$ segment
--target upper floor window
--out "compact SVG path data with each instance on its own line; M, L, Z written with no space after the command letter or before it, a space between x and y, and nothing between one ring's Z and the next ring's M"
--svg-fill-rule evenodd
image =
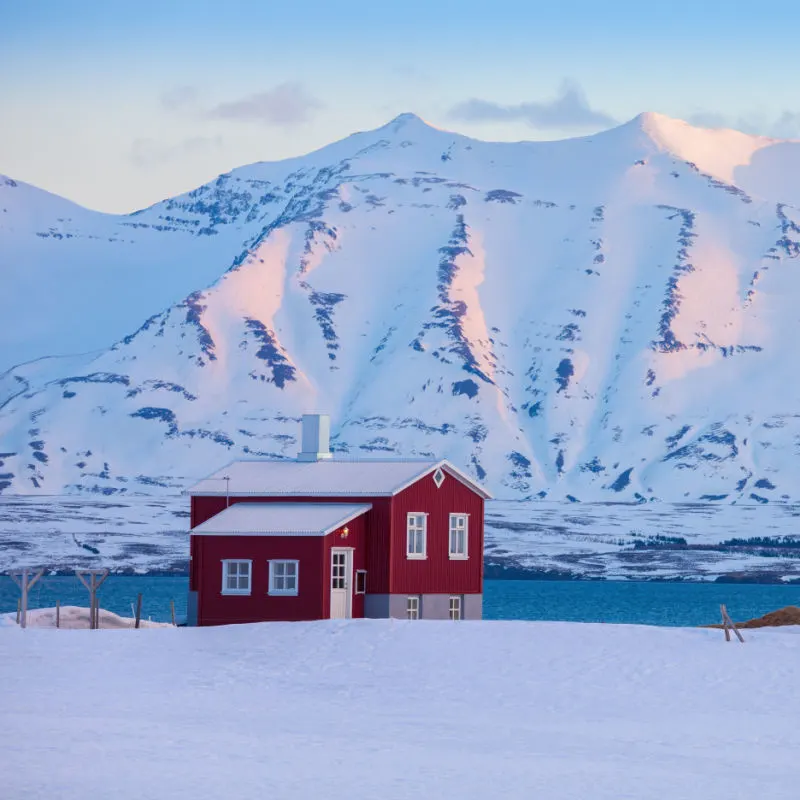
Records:
M298 560L270 560L269 565L269 595L298 595L299 564Z
M407 558L413 558L422 559L426 558L427 513L412 512L407 515Z
M449 555L451 559L466 559L468 556L468 514L450 514L449 521Z
M222 560L222 594L239 595L249 595L251 592L252 562L249 560Z

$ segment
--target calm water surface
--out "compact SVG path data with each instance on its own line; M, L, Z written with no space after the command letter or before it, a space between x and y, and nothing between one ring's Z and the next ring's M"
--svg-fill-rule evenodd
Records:
M534 581L487 580L485 584L484 615L487 619L549 620L641 624L664 626L695 626L719 621L719 603L725 603L734 620L746 620L788 605L800 605L800 586L737 584L658 583L639 582ZM102 607L125 616L131 616L138 591L143 594L143 617L161 621L170 620L170 600L174 600L178 618L185 618L188 579L184 577L126 576L110 576L99 592ZM31 608L54 606L57 599L64 605L88 606L88 593L75 577L55 576L42 578L32 591L30 601ZM0 612L15 611L19 594L16 585L7 576L0 576Z

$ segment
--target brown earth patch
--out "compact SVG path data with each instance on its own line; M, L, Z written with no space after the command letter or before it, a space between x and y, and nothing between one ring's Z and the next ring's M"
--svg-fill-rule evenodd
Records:
M766 614L761 617L744 622L737 622L736 627L742 629L750 629L766 627L774 627L796 625L800 625L800 608L796 606L788 606ZM712 624L704 627L722 629L722 624Z

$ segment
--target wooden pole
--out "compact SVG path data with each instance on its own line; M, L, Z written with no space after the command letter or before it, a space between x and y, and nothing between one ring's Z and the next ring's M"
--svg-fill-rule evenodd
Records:
M16 623L18 625L20 624L21 606L21 600L19 597L17 601Z
M60 601L58 598L56 601L56 629L60 628Z
M141 615L142 603L142 593L138 593L137 600L136 610L135 615L135 627L137 630L140 626Z
M171 614L172 622L173 626L176 626L175 605L173 600L170 601L171 610Z
M733 631L740 642L744 644L744 638L729 615L725 604L721 605L721 610L723 618L723 624L725 627L726 641L730 641L730 630Z
M27 625L28 589L28 579L29 573L28 569L24 569L22 573L22 584L21 607L21 627L24 629Z
M28 568L23 568L20 573L12 572L8 573L20 589L21 593L21 597L18 607L18 622L24 630L27 626L28 595L30 590L37 582L42 577L44 570L39 568L31 578L32 571Z
M75 570L75 575L83 584L90 594L89 619L91 629L99 628L99 602L97 598L96 593L108 576L109 572L107 568L104 569ZM88 576L89 581L85 580Z

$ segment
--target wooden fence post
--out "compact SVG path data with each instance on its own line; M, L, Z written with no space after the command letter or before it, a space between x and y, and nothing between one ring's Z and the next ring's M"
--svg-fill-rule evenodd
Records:
M171 611L172 625L176 627L175 607L174 600L170 600Z
M141 615L142 603L142 593L138 593L137 600L136 610L135 615L135 627L137 630L140 626Z
M75 576L81 581L90 594L90 602L89 613L90 629L94 629L99 626L99 601L96 601L96 592L107 578L109 573L109 569L89 569L83 570L75 569ZM94 612L97 607L97 613Z
M744 638L730 617L727 611L726 605L722 604L720 607L721 611L723 628L725 633L726 641L731 641L730 633L731 629L734 632L740 643L744 643Z
M27 627L28 596L30 591L43 575L44 570L40 569L35 571L28 568L24 568L18 572L12 571L8 573L17 585L21 593L21 597L18 606L18 617L17 621L23 629Z
M56 629L60 628L60 601L58 598L56 601Z
M17 605L16 620L16 624L19 625L20 624L21 608L21 600L22 599L18 598Z

